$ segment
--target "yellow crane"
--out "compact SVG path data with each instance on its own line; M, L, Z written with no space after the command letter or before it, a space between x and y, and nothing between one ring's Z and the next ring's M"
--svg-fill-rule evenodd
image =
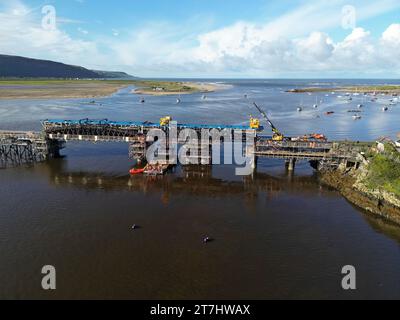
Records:
M168 126L172 120L172 117L171 116L167 116L160 119L160 126Z
M254 105L261 114L265 119L272 129L273 135L272 139L275 141L282 141L284 140L284 136L273 124L270 120L265 112L254 102ZM255 119L251 118L251 124L252 126L252 121ZM259 125L259 120L257 119L254 120L258 120L258 127Z

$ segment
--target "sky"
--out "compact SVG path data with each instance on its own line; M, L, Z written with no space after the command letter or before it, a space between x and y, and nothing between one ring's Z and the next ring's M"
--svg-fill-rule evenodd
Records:
M154 0L150 1L132 0L99 1L91 0L0 0L0 53L53 60L94 69L121 71L140 77L182 78L400 78L400 0L269 0Z

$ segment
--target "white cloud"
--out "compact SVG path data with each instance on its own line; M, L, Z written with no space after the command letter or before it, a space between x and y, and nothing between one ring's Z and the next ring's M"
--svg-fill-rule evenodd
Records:
M340 0L322 1L301 6L264 24L259 24L243 21L209 32L199 32L199 23L188 22L177 25L160 22L150 22L139 29L131 30L120 30L112 29L110 36L90 34L84 28L78 28L85 40L73 37L61 29L62 24L54 31L42 30L40 22L40 16L18 0L8 1L8 8L0 13L0 52L56 60L81 65L92 68L117 69L144 76L273 76L325 76L341 74L350 76L369 75L399 75L400 63L398 58L400 50L400 24L388 24L388 28L380 35L372 35L368 30L358 27L351 31L344 39L335 42L329 35L329 30L341 27L341 8L345 1ZM357 12L357 26L366 19L400 7L399 0L384 0L377 3L371 0L360 2Z
M388 29L383 33L382 38L383 41L390 45L399 45L400 43L400 24L391 24Z
M90 34L88 33L90 32L84 29L79 27L77 30L79 30L77 31L83 34L86 35Z
M70 35L58 28L54 30L44 30L41 25L41 18L40 14L36 14L29 8L19 1L14 0L8 3L8 7L2 12L0 12L0 52L4 54L21 55L36 58L51 59L68 63L81 64L90 64L91 57L95 57L98 59L105 59L98 51L96 43L79 39L73 39ZM86 34L86 30L79 28L80 33Z

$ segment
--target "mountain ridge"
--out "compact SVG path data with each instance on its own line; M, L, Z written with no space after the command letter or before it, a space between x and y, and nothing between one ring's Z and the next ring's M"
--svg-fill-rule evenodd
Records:
M71 65L59 62L48 60L37 59L11 55L0 54L0 78L47 78L70 79L74 78L85 79L132 79L136 78L124 72L114 71L91 70L81 66Z

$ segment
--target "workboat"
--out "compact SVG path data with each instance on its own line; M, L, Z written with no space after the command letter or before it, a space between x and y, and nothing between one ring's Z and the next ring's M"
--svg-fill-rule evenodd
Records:
M128 172L132 175L134 175L143 174L145 169L143 168L134 168L132 169Z
M299 142L326 142L328 141L325 135L316 133L312 133L314 134L308 134L303 136L295 137L290 138L290 141Z

